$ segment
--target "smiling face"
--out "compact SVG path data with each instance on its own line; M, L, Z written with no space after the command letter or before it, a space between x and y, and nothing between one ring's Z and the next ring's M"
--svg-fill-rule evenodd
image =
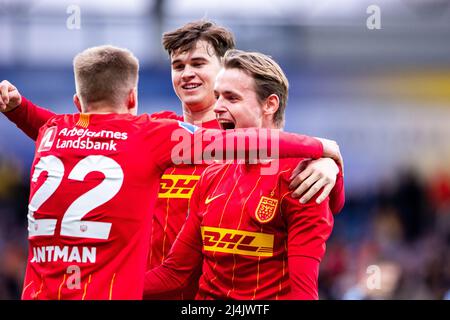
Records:
M254 87L255 87L254 79L244 72L235 68L230 69L222 69L219 73L216 79L214 91L217 100L214 109L214 111L222 129L229 129L255 127L260 128L264 126L263 111L263 107L258 100Z
M213 48L207 41L199 40L193 49L187 52L174 52L171 57L172 83L175 91L180 100L182 101L183 107L189 109L189 111L196 112L204 110L214 105L215 101L214 90L214 81L221 67L220 59L217 56Z

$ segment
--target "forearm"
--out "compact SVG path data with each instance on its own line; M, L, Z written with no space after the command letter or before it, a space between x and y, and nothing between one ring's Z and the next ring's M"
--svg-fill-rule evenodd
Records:
M313 258L304 256L290 256L288 261L291 290L289 295L289 299L296 300L318 300L318 283L319 265L319 261Z
M239 129L224 132L226 144L225 148L229 149L229 141L233 140L236 142L230 146L236 146L236 153L238 158L246 151L250 157L244 157L248 160L256 160L255 157L260 160L284 158L320 158L323 154L323 148L322 144L319 140L309 136L285 132L273 129L252 129ZM239 143L240 139L247 139L249 143Z
M339 165L339 172L337 176L336 183L330 194L329 198L329 202L330 208L333 214L337 214L343 209L345 202L345 192L344 181L341 168Z
M184 277L180 277L175 271L170 269L163 265L153 269L146 272L144 286L144 291L143 298L146 300L157 299L159 295L168 293L182 288L185 281Z
M20 105L14 109L8 112L5 112L4 115L28 136L33 140L36 140L40 129L49 119L55 115L55 113L43 108L36 105L31 102L24 97L23 97Z
M190 281L195 281L199 280L195 276L199 273L197 272L201 267L202 255L201 251L194 250L192 247L177 240L174 244L169 255L162 265L146 272L144 284L144 299L148 299L157 298L158 295L170 293L170 292L184 287Z
M204 163L208 164L215 160L246 160L250 164L255 163L259 160L270 160L282 158L319 158L323 156L324 148L320 140L307 136L283 132L279 130L262 128L253 128L229 130L219 130L199 128L190 124L165 120L154 121L156 133L163 143L153 146L153 153L161 169L174 165L198 163Z
M201 129L195 132L190 138L191 144L186 147L191 152L180 162L189 163L200 163L205 161L220 160L245 160L251 163L257 163L258 160L267 160L283 158L320 158L323 154L323 148L322 143L318 140L308 136L283 132L275 129L255 128L220 131L222 130Z

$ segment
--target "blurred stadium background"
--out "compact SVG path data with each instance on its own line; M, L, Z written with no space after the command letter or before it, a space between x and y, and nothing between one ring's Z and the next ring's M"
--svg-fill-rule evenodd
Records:
M319 1L277 0L241 0L217 1L195 0L136 0L58 1L0 0L0 78L10 80L30 99L59 113L71 113L75 111L72 101L74 86L71 64L75 54L90 46L108 43L132 49L141 61L140 112L152 112L164 109L180 111L180 106L171 86L169 61L161 45L161 34L192 20L206 17L235 31L238 48L270 54L279 62L287 74L291 85L287 113L287 130L336 139L345 159L346 205L342 213L336 217L334 230L322 265L319 284L321 299L450 299L450 0L323 0ZM0 120L0 299L19 299L27 254L26 227L29 169L34 153L34 144L2 116ZM368 5L378 5L381 10L381 30L369 30L366 25ZM80 29L67 29L66 21L71 16L70 5L77 5L81 12ZM370 287L373 270L381 270L381 288Z

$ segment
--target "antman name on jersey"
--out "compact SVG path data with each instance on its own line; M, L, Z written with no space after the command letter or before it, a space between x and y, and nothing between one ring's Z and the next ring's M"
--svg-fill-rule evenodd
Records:
M31 262L34 263L57 262L61 261L64 262L91 263L96 263L96 247L89 247L67 246L42 246L40 247L32 247L33 255Z

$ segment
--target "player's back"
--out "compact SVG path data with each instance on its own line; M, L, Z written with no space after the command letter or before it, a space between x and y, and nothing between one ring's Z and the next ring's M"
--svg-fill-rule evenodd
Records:
M57 116L49 120L41 129L36 144L36 154L32 165L29 213L29 255L22 299L138 299L142 297L144 275L149 244L151 212L158 186L158 179L163 170L155 161L154 153L158 148L148 144L157 139L151 136L153 127L147 116L139 116L111 114L75 115Z

